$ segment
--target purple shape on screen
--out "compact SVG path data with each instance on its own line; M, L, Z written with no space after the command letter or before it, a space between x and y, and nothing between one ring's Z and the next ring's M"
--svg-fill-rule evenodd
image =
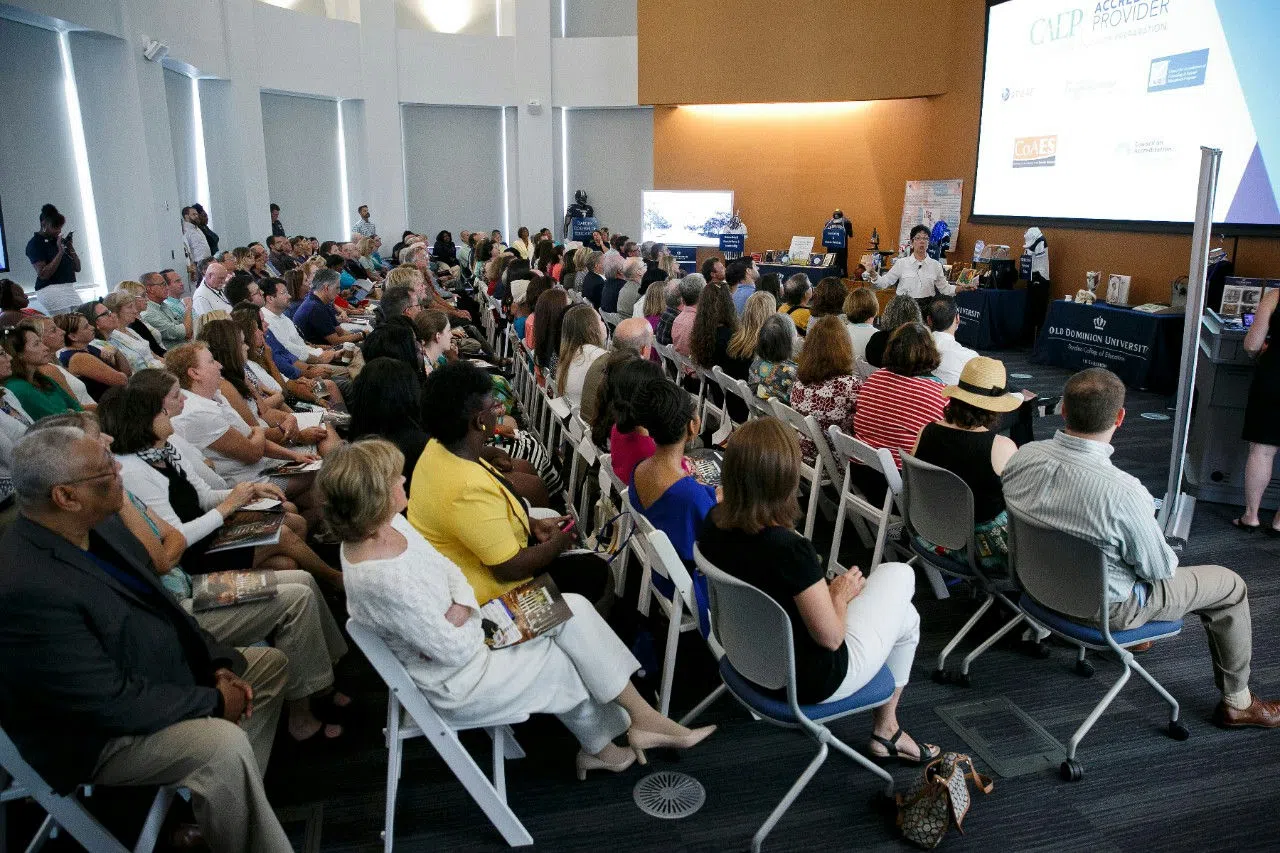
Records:
M1280 224L1280 208L1274 195L1266 166L1259 146L1255 146L1224 221L1234 223L1269 224Z

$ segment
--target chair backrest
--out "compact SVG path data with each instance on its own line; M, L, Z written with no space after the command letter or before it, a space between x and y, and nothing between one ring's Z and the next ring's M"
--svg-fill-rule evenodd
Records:
M896 497L902 492L902 477L889 450L884 448L877 449L862 441L846 434L833 424L828 429L828 433L838 453L867 465L878 471L887 479L891 493Z
M712 629L733 668L745 678L764 688L776 690L786 688L794 695L795 674L792 629L788 616L779 604L762 591L722 571L706 559L695 544L694 556L697 567L708 578Z
M973 510L973 495L967 484L953 472L919 460L905 450L901 451L903 491L899 505L907 528L929 542L953 550L967 550L972 558Z
M1040 525L1027 519L1009 506L1008 511L1010 523L1009 556L1010 569L1018 585L1041 604L1066 616L1078 619L1095 619L1107 612L1106 557L1099 547L1076 536Z
M813 442L813 436L805 417L777 397L768 399L768 404L774 417L791 426L798 434L808 438ZM814 442L818 455L815 467L829 477L835 477L840 469L826 467L835 463L824 438L819 442Z

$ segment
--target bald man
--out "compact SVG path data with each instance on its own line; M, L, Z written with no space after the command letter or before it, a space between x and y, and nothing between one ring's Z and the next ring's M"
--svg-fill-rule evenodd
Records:
M221 262L212 262L206 268L201 283L194 293L192 300L192 314L195 321L214 310L221 310L230 314L232 306L222 291L231 274Z
M618 362L627 357L634 356L649 359L652 350L653 336L652 329L646 318L629 318L622 321L616 326L613 338L611 355L607 358L597 358L589 368L584 381L579 414L589 423L594 423L598 412L597 399L607 365Z

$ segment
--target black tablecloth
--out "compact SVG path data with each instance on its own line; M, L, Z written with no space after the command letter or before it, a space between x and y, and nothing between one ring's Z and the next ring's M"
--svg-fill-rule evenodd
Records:
M834 267L814 267L807 265L789 265L767 264L757 264L761 275L775 273L782 277L784 284L787 278L797 273L802 273L807 275L815 286L822 279L828 277L839 277L839 271Z
M1176 390L1180 365L1180 354L1185 319L1183 314L1156 315L1101 303L1090 305L1057 299L1050 304L1045 322L1032 354L1031 361L1069 368L1104 367L1114 372L1129 386L1169 394Z
M1001 290L985 289L958 292L955 297L959 313L960 325L956 333L957 341L966 346L981 350L1010 348L1021 342L1023 333L1027 302L1027 290Z

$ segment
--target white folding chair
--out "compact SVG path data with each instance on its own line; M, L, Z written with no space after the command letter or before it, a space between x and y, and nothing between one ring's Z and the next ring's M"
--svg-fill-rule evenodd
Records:
M659 355L660 361L669 378L673 381L679 382L680 378L680 363L678 359L678 353L676 353L673 346L655 343L654 346Z
M628 509L627 485L617 476L612 467L610 454L601 454L597 456L599 468L598 479L600 491L600 500L608 506L605 517L596 519L593 524L597 529L614 517L616 524L630 521ZM629 543L621 549L612 562L615 580L615 592L619 597L624 593L630 557L632 550Z
M29 798L34 800L48 813L26 850L30 853L39 849L60 829L65 830L85 849L94 853L129 853L128 849L93 816L76 797L76 793L58 794L20 754L16 746L4 730L0 730L0 777L7 775L9 782L0 792L0 850L5 846L4 817L8 802ZM155 846L170 805L178 788L167 784L157 790L132 853L151 853ZM92 786L85 785L77 789L91 794Z
M761 411L763 401L754 395L745 381L728 375L720 366L716 365L712 369L712 377L721 388L724 394L726 413L730 397L741 401L747 413L748 420L758 416Z
M456 729L442 719L414 683L407 672L382 639L369 627L350 618L347 623L348 633L389 687L387 726L384 732L388 753L385 823L382 835L385 853L393 850L396 794L402 767L403 741L424 735L508 844L512 847L533 844L531 836L507 803L505 779L505 759L525 757L509 726L524 721L528 714L511 714L483 725L474 725L467 728L484 728L493 740L493 781L488 778L459 740Z
M817 449L813 464L801 461L801 479L808 483L809 494L803 533L806 538L811 539L816 521L816 516L821 500L823 485L832 483L838 469L827 443L815 419L800 414L777 398L771 398L768 402L772 415L792 427L799 435L809 438ZM815 433L819 439L814 440Z

